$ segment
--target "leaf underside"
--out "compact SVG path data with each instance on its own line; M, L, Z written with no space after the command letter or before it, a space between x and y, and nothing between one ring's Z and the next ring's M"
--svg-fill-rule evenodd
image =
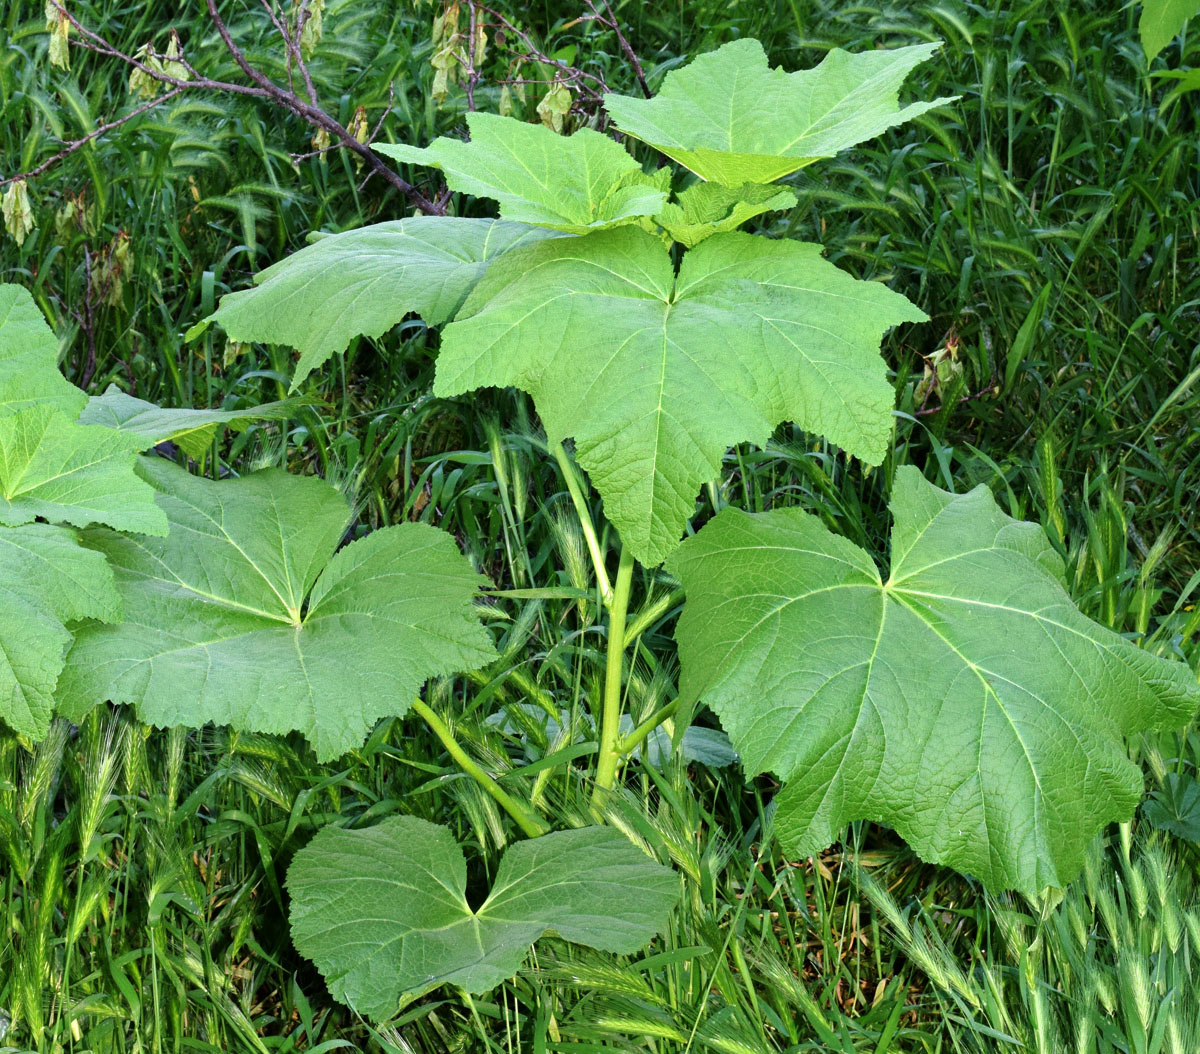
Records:
M1080 868L1087 843L1107 821L1129 818L1142 794L1141 772L1127 757L1123 736L1186 722L1200 704L1200 689L1187 666L1151 655L1079 613L1062 587L1062 564L1039 527L1004 516L985 487L957 497L936 488L911 467L898 471L893 494L892 572L885 583L870 556L802 511L788 508L756 516L726 509L681 547L669 564L688 594L678 629L684 699L702 698L719 716L750 773L773 772L788 782L777 798L776 832L791 849L806 855L826 847L852 819L890 823L922 857L974 875L992 890L1013 888L1029 894L1066 883Z
M666 75L660 92L649 100L613 94L604 96L606 109L619 129L657 149L707 180L735 187L744 183L771 183L820 158L829 157L952 100L946 98L899 107L898 90L912 69L936 51L940 43L852 54L833 48L816 68L789 73L770 66L759 41L746 39L729 43Z
M360 335L379 337L414 312L432 327L450 319L494 259L521 244L557 235L552 232L495 220L414 216L325 237L259 273L254 288L225 295L210 320L220 323L231 340L278 344L298 348L300 356L292 386L297 388L309 373Z
M637 161L617 142L588 128L564 137L543 126L480 112L468 115L470 141L441 137L424 149L406 145L378 145L376 151L397 160L441 168L451 189L499 201L502 219L578 234L624 224L658 213L666 201L664 179L669 179L670 171L654 176L645 175Z
M335 552L349 524L350 510L341 494L323 481L272 469L234 480L215 482L192 476L170 463L146 458L142 467L170 524L166 539L133 538L106 531L87 531L86 542L109 559L125 611L121 625L82 624L60 681L60 709L74 719L102 700L135 705L142 719L161 726L225 723L238 729L274 733L302 731L323 761L360 745L378 718L403 714L427 678L477 668L495 656L489 639L476 617L473 599L483 579L473 572L447 533L420 523L383 528Z
M511 845L504 854L487 900L474 912L466 901L466 864L461 850L448 829L414 817L399 816L362 831L325 827L295 857L288 874L293 939L298 950L316 963L334 996L377 1022L393 1017L402 1002L446 983L476 994L485 992L517 973L532 943L549 930L569 941L620 954L635 953L661 931L680 890L673 872L655 863L612 827L593 827L557 832Z
M551 440L574 436L579 459L604 499L606 513L635 557L649 566L659 563L678 542L702 484L718 475L726 448L743 440L763 445L778 422L791 420L872 464L881 462L890 440L893 394L878 347L889 326L926 317L903 297L876 283L859 281L823 260L817 245L732 233L712 236L684 256L678 275L662 242L639 228L627 227L518 249L496 262L443 333L434 389L437 395L457 395L482 386L517 386L531 393Z
M91 397L79 417L78 423L97 425L138 437L143 447L150 447L167 440L174 441L190 458L199 459L206 454L220 429L226 426L240 432L256 421L282 420L294 414L300 403L294 400L284 400L232 411L184 408L164 408L126 394L113 384L102 395Z

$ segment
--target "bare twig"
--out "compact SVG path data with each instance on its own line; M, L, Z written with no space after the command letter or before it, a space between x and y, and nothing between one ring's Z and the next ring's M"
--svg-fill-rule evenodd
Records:
M409 198L421 212L433 214L444 214L444 207L440 208L390 168L365 144L360 142L341 124L318 107L306 102L294 93L276 84L250 64L235 42L216 8L216 0L206 0L206 6L211 20L231 57L247 77L279 105L317 127L323 129L346 148L359 155L372 171Z
M467 58L467 82L465 87L468 112L475 112L474 91L480 76L476 68L476 40L478 20L478 13L476 4L472 1L469 5L469 28Z
M237 45L217 9L215 0L206 0L209 18L234 62L250 81L250 85L212 79L201 75L186 58L154 54L148 57L159 63L157 67L124 52L98 34L85 27L56 0L50 0L77 32L72 46L116 59L171 89L163 95L100 127L85 137L67 143L59 153L28 172L0 178L0 186L41 174L99 136L186 92L221 92L267 99L329 135L336 144L355 153L369 169L369 175L377 175L405 196L421 212L440 215L445 213L445 202L440 195L434 201L407 182L374 152L369 146L382 123L367 142L361 142L346 128L319 106L316 90L300 50L299 40L310 12L307 0L301 0L294 32L289 32L282 18L267 0L263 0L275 27L283 36L289 57L304 78L307 101L290 88L277 84L250 63ZM173 75L161 67L164 61L176 63L189 75L187 79Z
M0 178L0 187L21 180L27 180L37 177L75 152L92 141L150 110L169 101L182 93L183 88L175 88L165 94L142 105L119 118L100 126L84 137L67 142L59 153L46 160L31 170L8 177Z
M552 58L539 48L529 35L509 21L503 14L484 4L473 4L479 10L484 12L505 31L521 41L528 53L518 57L525 60L533 60L554 68L562 73L561 81L572 84L580 98L590 104L600 104L603 95L609 92L609 87L602 76L579 68L566 66L561 62Z
M645 97L650 98L651 92L647 83L640 60L621 30L616 16L611 7L609 0L603 0L603 7L608 17L602 17L593 0L586 0L588 6L593 12L597 20L603 25L612 30L615 35L622 52L632 67L637 81Z

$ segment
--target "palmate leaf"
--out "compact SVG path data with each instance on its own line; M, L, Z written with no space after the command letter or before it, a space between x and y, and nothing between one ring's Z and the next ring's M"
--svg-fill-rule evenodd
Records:
M113 627L90 622L79 627L60 682L60 708L75 718L103 700L135 705L143 720L162 726L226 723L238 729L277 733L300 730L324 761L359 745L379 717L404 714L427 677L477 668L495 656L489 639L476 617L472 601L481 583L447 533L424 524L405 524L382 529L335 552L352 518L344 497L324 481L268 470L235 480L215 482L192 476L170 463L146 458L141 470L158 491L157 501L170 523L170 535L161 540L90 531L85 540L109 559L124 606L124 621Z
M863 818L889 823L926 859L975 875L994 891L1012 887L1028 894L1065 883L1079 870L1088 841L1106 821L1129 818L1141 795L1143 778L1124 750L1123 735L1185 723L1200 704L1196 677L1185 665L1155 657L1079 613L1062 588L1062 564L1039 527L1004 516L984 486L958 497L935 488L913 468L901 468L894 483L891 576L884 582L870 556L802 511L788 508L756 516L726 509L679 549L668 565L683 583L688 598L678 628L684 700L702 699L715 710L751 773L771 771L788 782L777 798L776 833L789 848L806 855L829 845L849 820Z
M140 444L136 440L103 427L78 425L52 406L27 408L0 419L0 524L15 526L41 518L50 522L75 525L104 524L120 530L162 535L166 532L166 519L155 505L151 488L133 473L134 456Z
M678 194L678 201L667 204L654 218L654 222L661 226L673 240L691 248L712 235L732 231L748 220L765 212L786 209L796 204L795 194L790 190L769 185L744 184L736 189L719 184L702 182L686 188Z
M173 441L190 457L198 459L206 454L219 430L226 426L240 432L257 420L284 420L295 413L301 402L294 400L284 400L231 411L185 408L164 408L126 394L112 384L103 394L89 399L78 420L79 424L96 424L137 437L143 449L167 440Z
M12 528L0 528L0 720L17 732L38 739L45 735L53 712L53 695L72 636L63 623L84 618L112 621L118 617L120 604L111 572L102 555L81 546L73 530L38 523Z
M406 145L376 145L376 151L393 159L441 168L451 189L499 201L502 219L578 234L633 222L639 217L655 215L665 204L670 170L647 176L628 151L607 136L585 128L569 136L559 135L543 125L528 124L515 119L479 112L468 115L470 141L441 137L424 149Z
M66 623L83 618L112 621L120 611L112 574L101 555L81 547L74 532L60 525L108 524L122 529L166 533L166 520L154 504L152 489L134 474L135 449L127 439L106 429L80 427L74 420L87 398L58 371L58 343L30 294L18 286L0 284L0 722L34 739L44 736L53 712L53 696L71 638Z
M676 875L654 862L612 827L593 827L557 832L515 844L504 853L487 900L476 911L466 902L466 861L449 830L414 817L399 816L358 832L326 826L295 858L288 872L293 939L299 951L316 962L334 996L376 1022L395 1015L402 1001L448 983L476 994L488 991L518 971L532 943L549 930L574 943L622 954L634 953L661 931L680 891Z
M898 91L910 71L939 48L939 43L853 54L834 48L816 68L789 73L771 68L760 42L745 38L727 44L668 74L658 95L648 100L612 94L603 97L609 114L622 132L644 141L705 179L732 187L745 183L771 183L818 159L828 157L947 102L948 98L898 107Z
M65 378L58 368L58 342L29 292L18 285L0 284L0 417L33 407L54 407L74 419L86 402L87 396Z
M432 327L450 319L493 260L517 246L556 235L548 231L495 220L414 216L325 237L256 275L254 288L225 295L212 317L188 333L191 338L209 321L221 323L231 340L280 344L299 349L300 355L292 387L297 388L309 373L360 335L377 338L414 312Z
M484 386L514 385L531 393L551 440L574 436L579 458L604 500L606 513L639 561L656 565L677 544L703 483L717 476L726 447L742 441L763 444L779 421L792 420L872 464L880 463L888 446L894 397L878 348L883 333L893 325L926 317L903 297L876 283L858 281L822 259L819 245L771 240L738 233L715 235L684 255L677 277L669 253L658 239L638 228L629 227L543 243L512 252L497 261L443 333L434 391L450 396Z

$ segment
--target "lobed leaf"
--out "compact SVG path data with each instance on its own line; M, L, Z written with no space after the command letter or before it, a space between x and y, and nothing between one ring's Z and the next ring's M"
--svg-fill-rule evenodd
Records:
M1014 888L1028 894L1065 883L1079 870L1089 840L1108 821L1130 817L1142 793L1142 780L1121 739L1142 730L1184 724L1200 706L1200 686L1187 666L1151 655L1077 611L1062 586L1062 564L1039 527L1004 516L985 487L957 496L937 489L912 468L901 468L893 492L892 575L884 582L869 555L797 508L754 516L727 508L681 547L668 566L681 579L688 597L678 630L684 700L702 699L716 711L751 773L771 771L788 782L777 798L776 834L801 856L824 849L852 819L888 822L926 859L967 871L993 890Z
M450 189L499 201L502 219L577 234L633 222L639 217L655 215L665 204L669 169L652 176L644 174L638 162L619 144L602 134L585 128L569 136L558 135L548 127L477 111L467 116L470 141L441 137L424 149L400 144L375 146L377 152L397 160L435 167L445 174Z
M790 73L769 67L767 56L757 39L735 40L667 74L659 94L648 100L614 94L604 95L605 106L619 130L649 144L707 180L735 187L745 183L771 183L819 159L830 156L952 100L945 98L898 107L898 90L912 69L936 51L940 43L852 54L833 48L815 68Z
M311 741L320 760L331 759L362 743L375 721L384 716L404 714L427 677L475 668L495 657L490 640L478 621L472 601L481 583L446 532L415 522L381 529L335 553L352 517L344 497L323 481L270 470L222 483L195 477L167 462L145 459L142 468L171 527L166 539L133 538L106 531L88 532L86 541L109 559L124 606L124 621L116 627L90 623L79 626L60 684L60 707L75 719L102 700L133 704L144 721L163 726L223 722L239 729L276 733L299 730Z
M63 376L58 367L58 342L30 293L21 286L0 283L0 417L34 407L54 407L74 418L86 402L86 395Z
M763 445L778 422L792 420L874 465L882 460L890 439L893 395L878 348L888 327L926 317L903 297L876 283L858 281L822 259L820 246L737 233L715 235L685 254L677 276L664 244L641 229L628 227L516 249L496 262L443 333L434 389L437 395L456 395L483 386L517 386L531 393L551 440L574 436L579 459L604 499L606 513L638 560L656 565L675 547L692 512L700 485L718 475L726 447L745 440Z
M379 337L414 312L432 326L450 319L493 260L517 246L555 235L549 232L503 221L438 217L415 217L373 225L325 237L257 274L254 288L225 295L213 315L188 333L191 338L212 320L221 324L231 340L287 345L301 352L292 386L294 391L311 372L334 354L343 351L356 336Z
M85 618L112 621L119 617L120 605L112 574L102 555L82 547L71 529L38 523L0 529L0 719L16 732L38 740L46 734L53 711L53 695L72 636L64 623Z
M315 962L334 996L377 1022L393 1017L402 1001L448 983L476 994L488 991L518 971L532 943L549 931L569 941L624 955L637 951L661 931L679 894L678 880L669 869L656 864L612 827L593 827L557 832L510 846L503 856L487 899L476 911L466 902L466 861L448 829L414 817L397 816L368 829L352 831L326 826L295 857L288 873L293 938L299 951Z
M0 524L15 526L39 519L82 527L91 524L105 524L119 530L158 534L166 533L166 519L154 503L152 489L134 474L133 465L138 442L104 427L78 425L50 404L21 410L4 417L0 429Z
M140 447L146 448L168 440L175 442L190 458L199 459L207 453L220 428L227 426L238 432L246 429L252 422L266 420L283 420L294 414L301 402L294 400L284 400L231 411L185 408L164 408L124 393L115 385L110 385L102 395L89 398L77 423L99 425L137 437Z

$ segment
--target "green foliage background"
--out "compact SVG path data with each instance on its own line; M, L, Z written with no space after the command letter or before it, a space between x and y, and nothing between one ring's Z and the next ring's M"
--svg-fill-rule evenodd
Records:
M506 837L498 814L423 729L384 721L363 749L322 767L299 739L150 730L123 712L96 710L76 728L59 722L39 747L0 733L0 1042L18 1050L761 1051L1197 1050L1200 1040L1195 961L1200 952L1196 841L1138 820L1094 846L1084 878L1059 904L989 899L963 878L922 864L887 830L856 824L841 847L809 862L783 859L768 838L770 781L747 793L736 771L668 763L639 769L640 791L616 804L631 829L687 876L691 895L675 912L662 949L636 971L552 941L505 987L474 1003L438 994L410 1007L392 1030L373 1031L334 1001L288 940L283 876L291 856L324 821L407 813L452 826L486 888ZM1170 80L1148 75L1133 9L1102 2L892 5L691 0L681 5L614 4L654 86L668 68L739 35L762 39L773 62L807 67L832 45L854 50L943 39L946 45L911 81L912 98L957 94L961 100L791 182L798 204L764 229L828 244L830 259L861 278L886 277L934 317L884 344L902 407L896 460L927 465L931 479L959 491L985 482L1012 516L1041 521L1065 558L1073 595L1085 612L1155 651L1200 666L1200 524L1194 496L1200 485L1200 146L1195 109ZM312 132L258 104L195 96L142 117L29 185L38 227L21 246L0 239L0 280L25 284L57 326L65 372L97 393L113 381L147 400L226 409L283 397L293 365L288 349L227 346L212 331L188 345L185 329L316 230L338 231L403 214L403 202L337 153L291 165ZM358 531L415 518L449 528L492 580L519 588L549 581L587 590L591 575L562 481L520 393L480 392L467 403L430 397L434 348L422 325L405 325L310 377L305 389L322 402L227 439L208 467L279 465L334 480L356 500ZM325 102L344 122L362 104L374 122L397 88L383 139L420 145L463 125L462 93L433 104L429 6L330 1L313 70ZM429 697L489 768L507 768L520 744L482 719L490 704L551 696L575 717L597 689L603 644L576 599L495 607L503 677L436 684ZM129 105L126 72L112 61L74 51L70 75L49 70L42 5L14 0L0 7L0 165L27 169ZM708 503L762 510L778 500L804 508L879 557L887 540L886 485L785 425L765 447L733 450ZM102 0L70 9L131 51L175 26L195 59L220 76L227 61L202 19L155 6ZM574 4L522 4L525 22L550 49L571 48L620 92L636 90L614 39L578 19ZM630 683L634 716L661 706L674 681L673 606L665 602L645 631ZM1154 803L1165 810L1200 763L1200 740L1192 728L1135 745ZM252 58L282 78L282 56L250 3L228 16ZM586 809L574 785L548 777L538 789L567 818ZM1189 72L1198 52L1170 44L1152 69ZM476 99L495 110L500 88L484 81ZM546 751L545 729L527 720L524 735ZM82 194L82 221L54 215ZM664 583L642 581L643 596L668 598Z

